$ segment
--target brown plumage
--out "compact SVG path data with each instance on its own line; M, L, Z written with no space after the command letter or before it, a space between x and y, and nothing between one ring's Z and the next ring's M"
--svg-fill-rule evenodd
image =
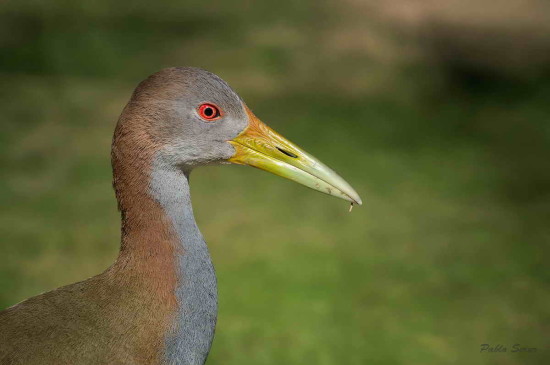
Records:
M103 273L87 280L57 289L29 299L0 313L0 364L76 364L75 359L84 359L85 363L104 364L158 364L162 356L163 341L170 330L171 319L176 309L175 287L176 283L175 251L177 246L175 233L162 208L148 193L148 177L154 153L160 148L162 137L157 132L159 128L151 128L151 120L147 116L154 111L147 107L158 97L163 97L162 93L177 92L163 89L162 84L175 86L169 72L144 82L137 88L132 99L120 117L114 134L112 151L113 183L122 217L122 234L120 254L115 263Z

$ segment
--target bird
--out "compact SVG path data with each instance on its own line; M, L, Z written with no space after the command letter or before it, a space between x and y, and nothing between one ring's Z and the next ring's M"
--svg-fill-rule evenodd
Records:
M347 182L320 161L273 130L256 117L236 92L218 76L201 68L187 67L170 67L153 74L138 84L116 123L111 149L112 181L121 217L121 238L119 254L113 264L97 276L32 297L0 312L0 365L67 364L204 364L212 345L217 317L217 280L208 248L195 221L191 204L189 179L191 171L204 165L233 164L247 165L267 171L327 194L361 205L361 198Z

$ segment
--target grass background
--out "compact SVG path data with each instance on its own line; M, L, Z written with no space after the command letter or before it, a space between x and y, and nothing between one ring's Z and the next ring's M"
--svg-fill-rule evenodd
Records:
M531 21L529 31L520 31L521 19L541 13L535 0L514 16L498 13L483 0L474 3L485 11L472 15L466 2L455 6L462 23L435 12L438 28L410 33L408 18L377 8L374 2L293 1L281 0L276 3L174 1L77 4L67 1L4 2L0 8L0 108L2 112L0 142L0 309L28 297L94 275L110 265L118 251L119 219L111 186L110 145L114 123L136 84L149 74L167 66L192 65L207 68L227 80L266 123L338 171L361 195L365 203L349 214L345 203L260 171L238 166L208 167L193 172L191 185L197 221L210 247L219 280L220 310L217 331L208 364L548 364L550 309L548 257L550 205L550 68L544 52L550 33L544 22ZM537 353L479 353L481 343L537 347ZM391 0L396 9L411 9L415 2ZM499 20L488 24L485 12ZM510 47L514 57L499 54ZM433 9L427 0L421 9Z

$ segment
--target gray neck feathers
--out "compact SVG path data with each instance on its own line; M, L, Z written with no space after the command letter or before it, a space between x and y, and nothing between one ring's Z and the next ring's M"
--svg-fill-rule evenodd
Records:
M176 262L178 266L178 282L175 294L179 305L173 329L165 341L165 360L167 364L204 364L213 340L217 314L217 284L214 270L207 247L195 222L190 199L189 175L165 162L159 155L155 160L151 175L150 189L153 196L162 206L167 216L172 223L181 245Z

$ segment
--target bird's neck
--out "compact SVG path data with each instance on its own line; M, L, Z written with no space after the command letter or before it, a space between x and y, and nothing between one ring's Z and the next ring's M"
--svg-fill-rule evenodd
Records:
M213 339L217 313L217 286L215 273L206 244L195 222L190 197L189 174L177 169L171 168L160 160L156 160L153 167L150 186L152 195L161 205L168 219L173 226L178 239L179 248L176 262L178 277L178 284L175 292L179 306L175 321L175 332L167 339L166 355L170 364L185 359L185 364L203 364L208 354Z
M128 267L134 269L124 271L140 280L152 282L152 286L163 293L150 293L175 304L168 312L168 323L164 345L164 355L168 363L203 364L209 352L214 333L217 313L217 287L215 274L207 247L195 222L190 197L189 174L166 163L159 156L151 156L149 169L141 167L117 169L117 161L113 160L115 188L122 216L122 240L121 251L115 267Z

